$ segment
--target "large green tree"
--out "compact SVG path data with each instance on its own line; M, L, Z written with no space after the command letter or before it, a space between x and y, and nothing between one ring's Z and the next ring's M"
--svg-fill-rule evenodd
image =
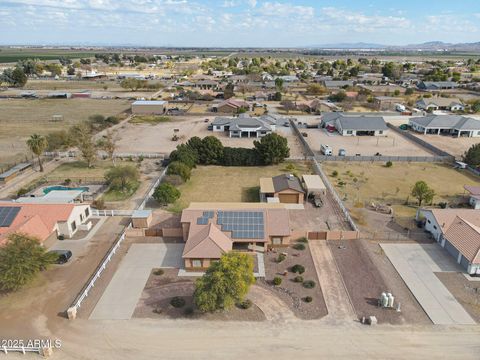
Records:
M71 133L71 137L81 153L82 157L87 164L89 168L93 167L97 156L97 149L96 145L93 140L91 127L88 123L84 122L71 128L70 133Z
M169 164L167 172L168 175L179 175L182 179L183 181L187 181L190 179L191 175L191 168L187 165L182 162L178 161L174 161Z
M424 181L417 181L413 187L410 194L416 198L418 202L418 206L421 206L423 202L427 202L428 203L432 201L435 194L434 190L430 188L426 182Z
M221 163L223 156L223 151L224 147L220 140L214 136L207 136L202 139L202 148L200 153L199 151L199 162L204 165L216 165Z
M155 190L153 194L153 198L158 202L163 205L166 205L174 202L179 198L181 194L180 192L176 187L169 183L161 183Z
M253 274L253 260L251 256L246 254L232 252L223 255L219 261L212 263L203 276L196 281L196 289L194 295L194 300L196 305L201 311L206 312L231 308L234 304L243 301L248 292L250 287L255 281Z
M275 133L272 133L262 137L260 141L254 141L254 146L258 153L264 164L267 165L277 164L283 161L290 156L290 150L288 146L288 143L286 138Z
M463 161L469 165L473 167L479 167L480 165L480 143L472 145L468 150L467 150L463 156Z
M35 277L39 271L46 269L49 265L55 262L57 255L51 253L47 253L45 248L39 244L39 240L27 235L18 233L14 233L9 236L6 245L0 248L0 289L6 291L17 290Z
M122 166L113 167L106 173L105 178L111 189L118 190L123 192L131 189L135 187L139 179L139 174L138 170L135 166L131 165L126 165Z
M48 145L47 139L43 136L36 134L34 134L30 136L30 137L27 141L27 145L31 152L37 156L39 164L40 170L40 172L44 172L41 156L46 149L47 149Z

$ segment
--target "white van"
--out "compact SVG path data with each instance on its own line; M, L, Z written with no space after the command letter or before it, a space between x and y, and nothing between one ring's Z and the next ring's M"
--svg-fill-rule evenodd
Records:
M325 155L326 156L332 156L333 154L333 152L329 145L322 144L321 147L321 153Z

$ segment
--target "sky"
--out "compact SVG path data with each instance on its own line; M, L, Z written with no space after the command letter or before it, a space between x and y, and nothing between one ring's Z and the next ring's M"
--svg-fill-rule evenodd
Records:
M396 0L337 0L333 1L315 0L107 0L0 0L0 44L7 45L23 44L30 45L114 45L201 47L304 47L324 44L364 42L391 45L403 45L430 41L459 42L480 42L480 0Z

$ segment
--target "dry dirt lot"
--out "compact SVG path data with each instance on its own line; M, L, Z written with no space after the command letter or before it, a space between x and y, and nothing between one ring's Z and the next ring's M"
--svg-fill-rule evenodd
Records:
M473 138L463 137L457 138L457 137L438 135L426 135L410 132L415 136L448 153L454 156L460 160L462 156L472 145L480 143L480 138L472 137Z
M24 160L26 152L26 146L25 141L31 134L36 133L45 135L53 131L66 129L72 125L88 119L89 115L100 114L107 116L116 115L130 109L130 102L125 100L105 100L83 99L41 99L37 100L19 99L0 99L0 107L2 111L0 113L0 165L15 161ZM57 114L64 115L64 121L52 122L52 116Z
M348 207L354 210L363 207L371 202L386 204L392 204L395 214L395 219L400 223L405 218L411 219L415 214L416 206L405 206L405 201L409 200L410 205L416 205L416 200L410 194L412 188L416 181L423 180L435 191L434 203L445 201L449 203L455 203L462 202L464 191L463 186L468 184L479 186L480 182L479 178L464 170L455 170L450 165L435 163L394 163L392 167L388 168L379 163L339 162L324 162L322 166L337 191ZM336 177L332 176L334 171L339 172ZM340 182L347 183L341 187Z
M346 136L342 136L337 133L330 134L325 129L299 129L308 134L307 141L314 152L319 153L321 144L328 144L333 150L334 155L338 155L339 149L345 149L348 156L353 156L357 154L364 156L372 156L379 153L385 156L431 156L433 155L429 152L390 130L387 136L383 137L365 136L356 136L352 137Z
M178 144L183 143L194 136L203 137L211 135L218 137L224 146L249 148L253 147L254 138L229 138L228 135L222 132L215 132L207 130L208 124L204 121L208 118L211 123L215 116L171 116L171 121L161 123L156 125L142 124L125 124L119 129L120 138L118 142L118 152L152 152L169 153L175 149ZM289 129L282 129L277 132L287 138L291 149L290 154L293 157L302 156L302 149L298 140ZM175 133L173 129L178 129L177 135L181 140L172 142L172 138Z

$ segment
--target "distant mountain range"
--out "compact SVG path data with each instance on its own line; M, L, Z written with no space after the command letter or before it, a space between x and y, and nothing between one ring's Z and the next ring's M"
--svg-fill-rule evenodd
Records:
M439 41L432 41L419 44L410 44L402 46L386 45L380 44L359 42L357 43L341 43L318 45L309 46L309 48L324 49L329 49L356 50L360 49L381 50L413 50L422 51L420 50L429 51L473 51L477 52L480 51L480 42L468 43L447 43Z

